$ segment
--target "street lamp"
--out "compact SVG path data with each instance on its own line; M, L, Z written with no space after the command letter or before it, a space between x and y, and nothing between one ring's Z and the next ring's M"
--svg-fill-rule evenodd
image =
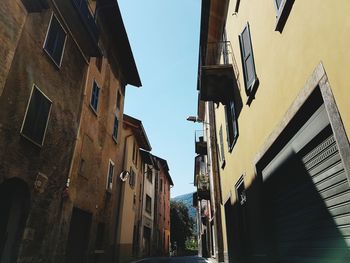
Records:
M197 122L198 123L203 123L203 120L202 120L195 116L189 116L189 118L188 116L186 120L189 121L191 121L195 123Z
M209 122L205 122L205 121L195 116L188 116L186 120L189 121L196 123L200 123L205 124L210 126L210 123Z

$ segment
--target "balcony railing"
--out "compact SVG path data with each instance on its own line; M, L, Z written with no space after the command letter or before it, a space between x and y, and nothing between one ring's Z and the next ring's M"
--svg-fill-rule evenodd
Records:
M195 186L197 186L197 189L198 199L204 199L208 200L209 196L210 196L209 191L210 193L209 177L204 158L204 156L197 156L195 159Z
M198 130L196 131L195 132L195 152L200 155L207 155L207 143L204 139L204 134L203 130Z
M222 41L218 42L208 43L206 46L201 48L200 60L201 66L199 73L200 95L201 100L219 102L226 104L233 98L233 88L237 85L238 73L238 69L232 49L230 41Z
M87 0L72 0L74 6L79 14L79 15L87 29L91 35L91 36L96 42L98 41L99 33L98 28L95 22L94 16L92 15L93 13L87 2Z

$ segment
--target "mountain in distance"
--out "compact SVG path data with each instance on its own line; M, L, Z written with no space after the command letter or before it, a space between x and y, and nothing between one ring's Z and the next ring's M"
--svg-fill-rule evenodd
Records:
M171 198L171 200L184 203L188 209L189 213L189 216L194 219L195 223L196 221L196 217L197 217L196 213L196 209L192 206L193 202L192 197L193 199L193 193L187 193L189 194L185 194Z

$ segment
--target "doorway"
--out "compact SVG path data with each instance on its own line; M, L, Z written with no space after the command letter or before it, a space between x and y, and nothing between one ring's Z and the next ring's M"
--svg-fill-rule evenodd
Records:
M88 247L90 230L92 219L92 214L77 208L73 208L73 211L70 226L69 234L66 251L66 263L84 263L88 262Z
M30 196L26 183L19 179L15 178L7 180L0 185L0 256L0 263L11 263L17 261L18 253L24 230L27 217L29 212Z

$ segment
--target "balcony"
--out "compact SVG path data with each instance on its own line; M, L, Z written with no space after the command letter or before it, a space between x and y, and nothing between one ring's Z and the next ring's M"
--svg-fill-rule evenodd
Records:
M48 1L49 0L22 0L23 5L24 5L29 13L34 12L41 12L41 11L49 8Z
M234 94L234 90L237 86L238 70L232 50L231 43L228 41L221 41L223 42L208 43L206 47L202 48L200 57L201 61L201 66L199 74L199 79L200 99L204 101L212 101L217 103L221 103L225 105L231 100L233 99Z
M209 180L209 176L206 168L206 164L204 158L205 157L200 155L195 157L195 168L194 175L195 173L194 179L195 177L194 183L197 188L197 192L198 200L203 200L201 199L209 200L210 198Z
M77 41L79 45L82 49L86 55L93 57L100 55L100 51L98 45L99 35L99 31L94 18L92 10L86 0L62 0L58 1L56 0L55 2L58 8L62 14L70 29Z
M195 132L195 150L196 154L201 155L207 155L207 143L204 139L203 130L200 130Z

